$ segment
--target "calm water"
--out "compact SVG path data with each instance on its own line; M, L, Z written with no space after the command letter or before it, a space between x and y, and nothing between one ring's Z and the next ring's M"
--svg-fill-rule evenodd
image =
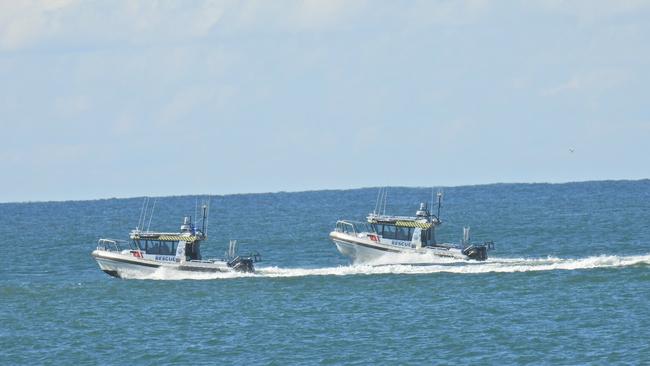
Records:
M327 238L337 218L362 219L374 208L377 189L219 196L213 198L208 241L203 246L203 256L222 256L228 239L240 239L243 251L258 250L264 257L259 275L214 275L185 279L172 273L159 273L154 280L119 280L103 274L89 255L99 237L125 238L138 219L142 198L72 202L0 204L0 234L3 254L0 269L0 364L217 364L433 364L650 364L650 180L627 182L595 182L555 185L515 184L446 188L442 217L445 223L438 238L458 242L464 225L471 225L474 240L491 239L498 243L490 261L480 264L455 263L418 267L399 265L378 267L350 266ZM176 231L183 215L194 214L195 197L159 197L150 228ZM431 189L390 188L387 212L412 215L420 201L430 200Z

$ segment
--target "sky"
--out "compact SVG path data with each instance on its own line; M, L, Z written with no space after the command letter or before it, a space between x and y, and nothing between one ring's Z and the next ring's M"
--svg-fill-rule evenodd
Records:
M117 197L292 191L387 186L435 187L510 182L553 182L650 178L650 1L550 0L510 1L456 0L398 1L314 0L294 1L24 1L0 0L0 202L91 199Z

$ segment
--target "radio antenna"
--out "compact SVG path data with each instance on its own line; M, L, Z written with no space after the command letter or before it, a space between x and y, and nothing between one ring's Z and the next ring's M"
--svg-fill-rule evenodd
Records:
M138 222L138 229L143 230L144 228L144 222L146 219L146 213L148 210L149 197L145 197L143 202L143 206L141 210L141 213L140 218Z
M206 202L205 201L202 207L203 211L202 226L202 231L203 235L207 237L207 232L209 221L209 216L210 200L210 196L208 196L208 198Z
M144 209L144 206L147 198L145 196L143 199L143 203L141 209L138 221L136 226L136 230L139 230L140 228L140 222L142 221L142 217Z
M380 200L382 193L382 187L380 187L379 190L376 201L376 204L373 213L376 214L377 214L377 212L380 208Z
M206 232L204 233L207 237L207 232L209 224L209 216L211 201L211 196L208 196L207 206L208 206L206 221Z
M148 233L150 229L150 227L151 221L154 213L155 207L157 201L157 197L155 200L154 198L154 204L153 202L152 208L148 225L147 230Z
M195 197L195 204L194 219L198 219L198 215L197 217L198 211L198 197ZM195 226L192 222L192 226L194 227Z

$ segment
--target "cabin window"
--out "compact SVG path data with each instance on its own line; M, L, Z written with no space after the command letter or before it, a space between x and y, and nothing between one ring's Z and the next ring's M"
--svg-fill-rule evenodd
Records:
M163 255L175 255L176 252L177 242L162 241L154 240L144 240L144 246L142 240L140 243L140 248L146 252L146 254Z
M201 257L200 250L198 242L194 242L196 243L186 243L185 252L187 261L188 260L201 260Z
M413 230L413 228L397 227L396 226L395 239L397 240L410 241L412 236Z
M383 226L382 237L388 239L395 239L396 237L396 230L395 226L389 225L381 225Z
M431 245L435 244L435 241L434 232L432 228L431 229L423 230L422 229L421 240L424 245Z
M146 240L145 243L146 253L149 254L159 254L160 246L159 247L159 242Z
M166 242L159 242L159 254L164 255L168 255L172 254L171 251L170 244L172 243Z

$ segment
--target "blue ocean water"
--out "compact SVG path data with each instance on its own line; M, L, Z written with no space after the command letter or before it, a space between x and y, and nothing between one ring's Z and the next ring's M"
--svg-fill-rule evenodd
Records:
M74 202L0 203L0 234L3 254L0 269L0 364L280 364L650 364L650 180L554 184L506 184L445 188L439 239L459 242L463 226L471 225L473 239L493 239L498 246L487 263L457 263L426 266L351 266L327 238L337 218L362 219L375 205L378 189L213 196L208 240L203 246L203 256L221 257L229 239L239 239L243 251L258 250L264 257L257 275L199 275L189 278L165 272L151 280L119 280L102 273L89 255L99 237L125 238L138 221L142 198ZM175 231L184 215L194 215L196 196L158 198L150 228ZM389 188L387 213L412 215L420 202L431 200L430 188Z

